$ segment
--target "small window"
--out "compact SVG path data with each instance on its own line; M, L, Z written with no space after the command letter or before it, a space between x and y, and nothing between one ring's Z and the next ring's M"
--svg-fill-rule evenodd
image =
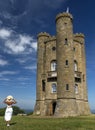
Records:
M68 63L68 60L66 60L65 64L67 67Z
M85 81L85 74L83 74L83 81Z
M65 38L65 44L68 44L68 40L69 39Z
M74 60L74 71L78 71L78 64L76 60Z
M75 84L75 92L77 95L78 91L78 86L79 85Z
M52 60L54 61L51 61L51 71L56 71L57 67L56 69L57 65L56 60Z
M57 91L56 84L54 82L52 85L52 93L56 93Z
M67 23L65 21L64 25L67 26Z
M45 80L42 80L42 91L45 92Z
M52 47L52 50L55 51L56 49L56 47Z
M69 90L69 84L66 84L66 90Z
M75 51L76 49L74 46L73 50Z

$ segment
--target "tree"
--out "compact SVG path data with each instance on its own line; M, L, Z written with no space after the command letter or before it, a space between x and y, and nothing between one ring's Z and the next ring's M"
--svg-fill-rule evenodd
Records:
M16 115L20 113L23 114L25 113L24 110L21 109L17 106L13 106L13 115Z
M4 116L5 110L7 108L1 108L0 111L0 116Z

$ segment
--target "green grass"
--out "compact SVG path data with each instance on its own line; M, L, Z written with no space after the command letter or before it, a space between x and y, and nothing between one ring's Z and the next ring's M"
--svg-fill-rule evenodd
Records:
M31 116L14 116L12 117L11 126L9 127L7 127L4 121L3 117L0 117L0 130L95 130L95 115L91 115L93 116L85 116L65 118L40 118L36 117L38 118Z

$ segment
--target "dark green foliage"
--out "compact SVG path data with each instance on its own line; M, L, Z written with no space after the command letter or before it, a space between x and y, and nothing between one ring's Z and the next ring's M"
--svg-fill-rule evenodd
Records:
M33 110L32 112L30 112L26 115L32 115L33 114Z
M13 106L13 115L16 115L20 113L23 114L25 113L24 110L23 110L16 106Z
M17 106L13 106L13 115L16 115L20 113L23 114L25 113L24 110L21 109ZM7 108L1 108L0 111L0 116L4 116L5 110Z
M4 116L5 110L7 108L1 108L0 111L0 116Z

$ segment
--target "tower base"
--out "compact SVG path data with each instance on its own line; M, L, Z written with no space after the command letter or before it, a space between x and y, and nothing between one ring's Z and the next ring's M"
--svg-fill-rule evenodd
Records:
M78 106L77 108L76 100L74 99L58 99L56 108L54 116L59 117L64 117L77 116L79 115Z
M78 106L78 110L81 116L82 115L87 115L91 114L90 111L89 104L88 106L88 101L84 100L76 100L77 106Z
M41 116L45 116L45 104L44 106L45 102L46 101L36 101L35 107L34 110L33 115Z

